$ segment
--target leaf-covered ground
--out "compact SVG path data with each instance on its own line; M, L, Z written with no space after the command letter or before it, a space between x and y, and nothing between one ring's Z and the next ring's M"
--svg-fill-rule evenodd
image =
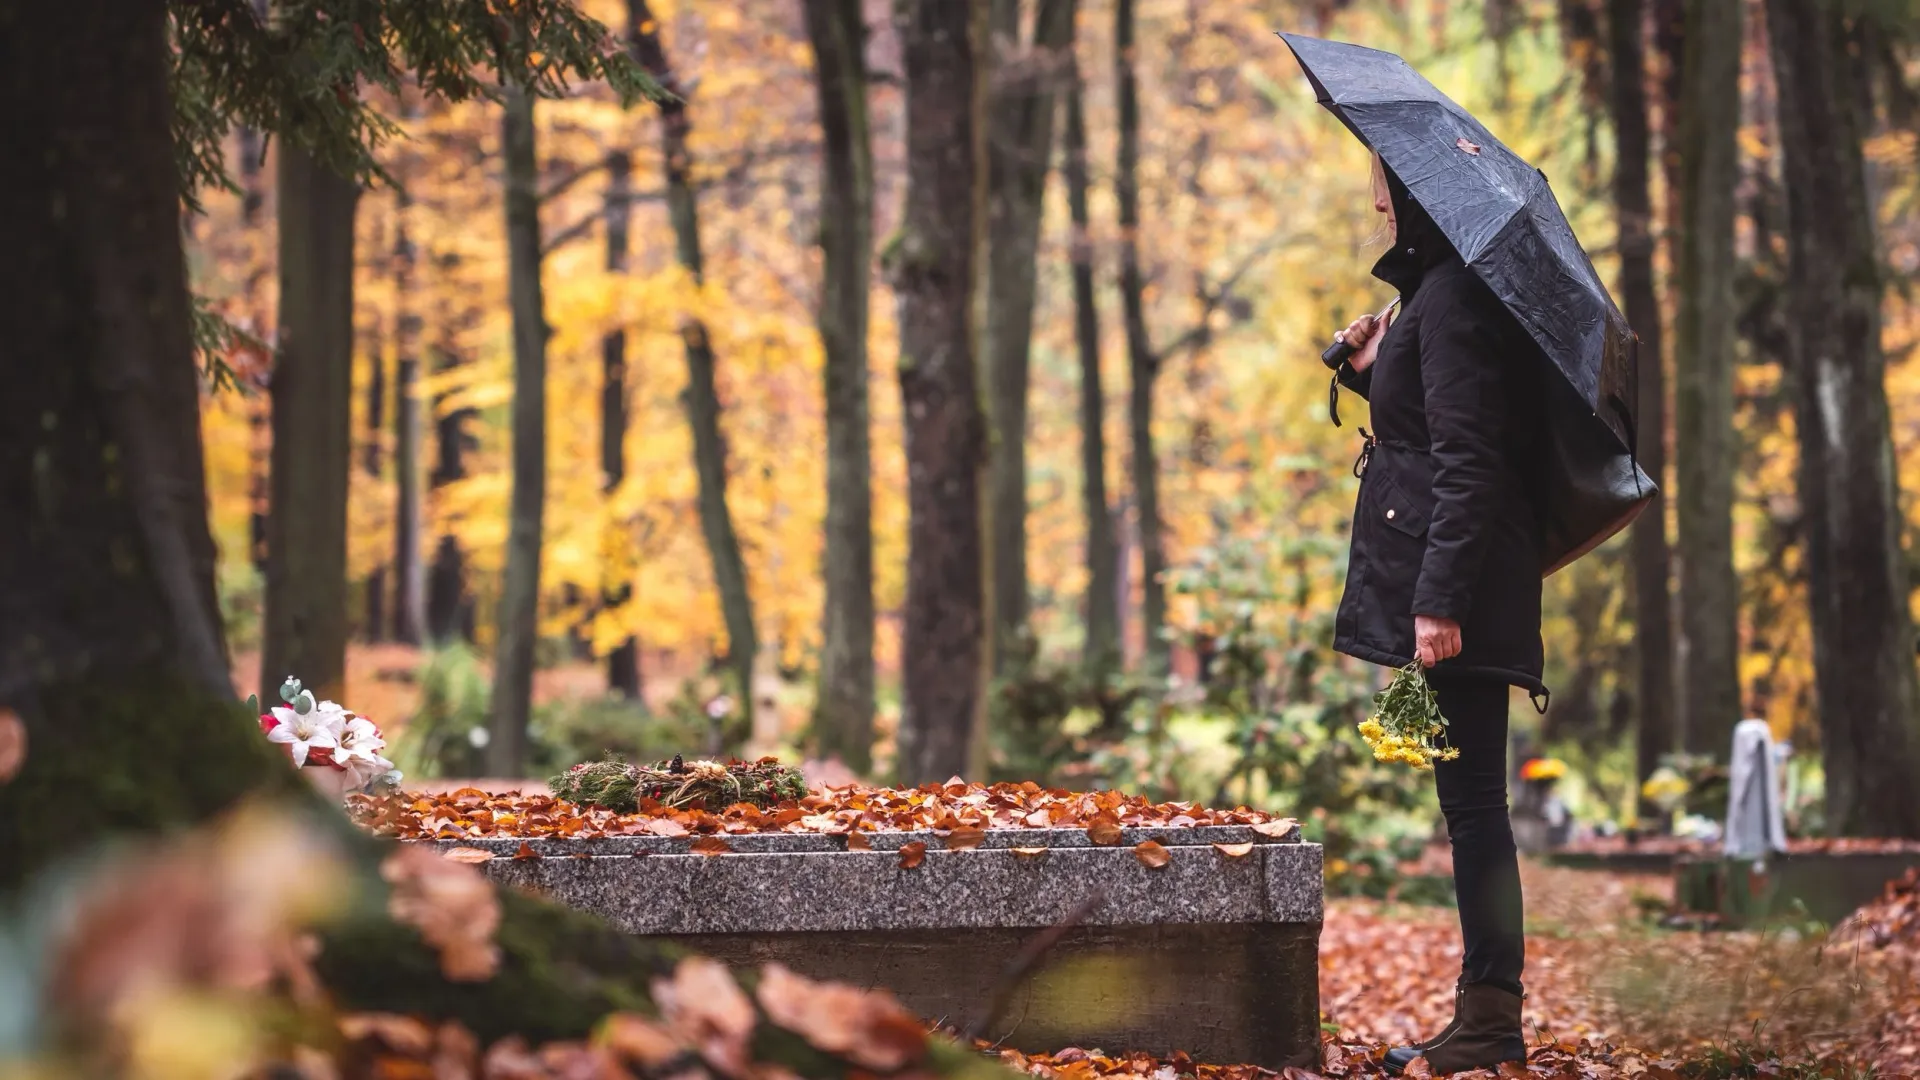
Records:
M1667 879L1526 867L1529 912L1527 1020L1532 1048L1527 1068L1507 1067L1498 1075L1614 1080L1733 1076L1768 1077L1856 1076L1871 1066L1883 1077L1920 1074L1920 874L1912 874L1831 936L1804 936L1789 930L1746 933L1674 933L1654 929L1644 912L1664 906L1671 888ZM1453 911L1389 906L1365 900L1330 901L1321 947L1321 1004L1330 1026L1318 1071L1286 1069L1285 1079L1383 1077L1379 1059L1385 1047L1430 1035L1450 1017L1452 982L1461 957ZM1251 1080L1271 1074L1245 1066L1197 1064L1181 1056L1113 1055L1077 1046L1044 1056L1003 1052L1008 1064L1049 1080L1112 1078Z

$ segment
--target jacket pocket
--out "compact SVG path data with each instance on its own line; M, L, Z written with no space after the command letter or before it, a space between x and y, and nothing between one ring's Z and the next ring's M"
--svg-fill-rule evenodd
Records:
M1409 537L1418 539L1425 537L1428 527L1428 516L1395 481L1389 472L1380 476L1381 488L1372 504L1372 512L1378 515L1383 524Z

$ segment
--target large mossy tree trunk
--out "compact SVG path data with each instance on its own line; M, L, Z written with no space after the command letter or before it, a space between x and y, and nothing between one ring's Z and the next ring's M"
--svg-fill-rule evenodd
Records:
M838 757L859 775L871 770L875 692L871 446L868 345L873 235L874 176L864 54L866 31L860 0L806 0L805 18L815 58L815 78L823 140L820 240L823 257L823 277L818 322L824 353L823 373L827 436L827 485L823 559L823 637L815 725L821 755Z
M299 678L323 699L342 696L348 630L347 503L352 457L351 404L353 333L354 219L360 189L354 181L333 171L297 146L283 146L278 150L279 286L278 354L271 377L272 427L264 623L260 684L262 700L278 701L277 689L288 676Z
M1738 460L1732 413L1736 331L1734 225L1738 171L1739 81L1742 40L1742 5L1718 0L1691 0L1687 8L1679 139L1683 211L1677 268L1676 441L1679 587L1676 625L1679 668L1679 724L1686 750L1723 759L1728 754L1732 728L1742 715L1738 660L1739 591L1733 565L1732 534L1733 475Z
M1091 676L1117 670L1122 659L1120 642L1118 558L1113 516L1106 491L1105 402L1088 199L1089 185L1082 81L1076 65L1065 104L1064 169L1072 228L1070 255L1074 297L1075 331L1080 377L1081 454L1088 590L1085 604L1086 634L1082 665Z
M514 394L511 410L512 482L506 562L498 615L487 761L490 773L500 777L518 777L524 769L538 626L538 607L546 466L546 329L541 277L539 205L533 98L517 86L505 91L502 147L505 160L509 284L514 364Z
M1900 542L1902 532L1881 338L1880 304L1884 293L1862 145L1869 122L1856 104L1843 6L1833 0L1768 0L1765 11L1779 99L1778 111L1787 202L1789 327L1800 456L1800 487L1829 828L1841 835L1920 837L1920 691L1916 687L1908 586Z
M984 688L986 627L980 480L985 443L974 350L975 216L978 203L976 66L969 6L940 0L897 0L894 14L905 60L907 190L900 231L889 244L888 259L898 299L901 342L900 374L909 479L909 550L903 648L903 694L897 773L905 784L941 780L967 771Z
M693 438L700 518L729 640L725 655L742 713L731 725L737 730L751 732L755 707L753 677L758 644L747 570L727 499L728 465L716 379L716 359L705 322L690 315L680 325L689 377L683 400ZM677 97L659 104L668 214L675 236L677 261L698 286L704 278L697 198L692 182L691 121L686 98L689 89L676 78L664 50L660 24L644 0L629 0L632 21L639 30L633 41L635 56L654 79Z
M1031 38L1023 41L1019 0L993 0L991 32L996 53L986 115L988 222L985 352L988 416L991 433L989 471L993 562L991 579L995 673L1003 673L1027 651L1029 605L1026 542L1027 502L1026 454L1030 350L1037 290L1037 251L1058 91L1071 54L1075 0L1038 0Z
M1144 281L1139 260L1139 198L1138 193L1139 115L1134 64L1134 0L1117 0L1115 7L1116 94L1118 146L1114 183L1120 226L1120 278L1130 375L1129 410L1132 485L1141 559L1141 621L1145 668L1150 675L1164 675L1168 667L1168 643L1165 639L1166 601L1164 579L1166 564L1159 506L1158 467L1152 431L1154 386L1161 362L1151 345L1145 316Z
M1638 458L1643 469L1658 482L1664 482L1666 416L1662 318L1655 287L1654 264L1655 234L1650 190L1651 136L1646 88L1645 0L1609 0L1612 109L1617 151L1613 183L1620 251L1620 285L1627 320L1638 336ZM1636 779L1643 782L1675 746L1673 719L1674 693L1669 547L1664 503L1657 503L1633 523L1631 542L1635 609L1638 717L1636 732Z
M15 112L0 178L11 197L1 201L0 302L0 381L0 510L11 524L0 532L0 710L14 710L25 723L29 743L21 773L0 787L0 890L10 890L51 861L105 835L204 817L259 783L269 752L234 706L214 583L215 548L207 525L197 377L193 366L167 89L163 4L155 0L82 0L68 5L16 7L0 18L0 60L14 95L35 105Z
M615 327L602 336L601 441L602 493L611 501L626 478L625 443L629 426L629 398L627 368L627 338L624 327ZM607 154L608 183L604 211L606 241L604 269L610 274L624 274L628 271L632 191L632 155L621 148ZM636 637L627 634L607 654L608 692L628 700L643 701ZM617 612L631 599L632 581L626 574L609 574L601 589L601 605L608 611ZM609 536L603 551L626 550L628 523L609 518L604 528L621 530L622 536ZM629 40L638 34L630 15ZM625 572L623 560L615 562Z

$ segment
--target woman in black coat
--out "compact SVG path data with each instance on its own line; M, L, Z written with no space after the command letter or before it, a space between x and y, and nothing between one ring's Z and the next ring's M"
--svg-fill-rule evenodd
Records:
M1336 619L1336 650L1372 662L1400 668L1418 658L1427 668L1458 759L1434 762L1436 787L1452 844L1464 953L1453 1024L1427 1043L1391 1050L1386 1061L1395 1072L1423 1053L1437 1074L1525 1059L1521 1022L1523 947L1520 880L1505 790L1509 686L1518 686L1542 700L1540 526L1530 494L1541 446L1539 366L1516 323L1400 183L1374 156L1375 205L1386 217L1394 242L1372 273L1400 290L1400 314L1386 326L1368 315L1339 335L1358 350L1336 373L1341 384L1369 399L1372 428L1355 468L1361 477L1345 591Z

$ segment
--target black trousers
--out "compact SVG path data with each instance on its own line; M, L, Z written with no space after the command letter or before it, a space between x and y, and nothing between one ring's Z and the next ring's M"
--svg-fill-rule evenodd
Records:
M1435 675L1431 681L1443 716L1448 720L1448 742L1461 751L1457 760L1434 762L1434 774L1438 797L1451 840L1456 894L1464 947L1462 983L1489 983L1520 994L1524 963L1523 908L1516 847L1509 816L1507 784L1508 685L1493 680Z

